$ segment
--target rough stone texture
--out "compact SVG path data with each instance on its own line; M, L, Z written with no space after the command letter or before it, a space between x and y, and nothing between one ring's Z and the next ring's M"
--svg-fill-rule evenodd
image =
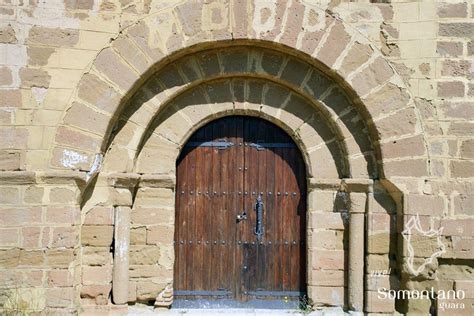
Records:
M15 34L15 30L13 29L11 25L6 25L8 26L4 26L0 27L0 43L8 43L12 44L17 42L17 39Z
M419 213L422 229L441 224L447 249L438 262L415 278L403 268L377 283L366 274L364 311L372 314L389 313L428 314L430 301L397 302L377 299L377 286L421 288L429 284L472 292L473 214L474 143L473 103L474 7L466 1L371 1L316 1L314 6L305 2L235 0L202 4L198 2L68 0L52 4L47 1L4 1L0 4L0 176L0 305L13 294L8 288L21 287L20 296L38 313L74 314L82 310L97 314L127 311L110 306L113 232L112 206L132 199L129 189L112 190L106 176L110 172L136 172L165 177L169 180L134 184L130 240L132 247L128 298L131 302L156 300L156 306L168 306L172 303L174 196L173 186L176 156L192 128L223 114L250 114L270 119L294 136L307 159L314 188L309 192L308 253L308 294L315 306L343 306L347 301L347 207L338 177L376 177L367 217L366 271L399 267L389 258L406 259L406 241L399 235L410 218ZM437 247L433 240L412 239L419 263ZM233 38L245 40L246 47L218 48L219 43L198 44L202 41ZM161 111L171 98L187 90L192 82L194 91L176 100L168 111ZM106 154L97 179L93 166L97 152ZM280 43L263 49L251 37ZM225 80L202 84L197 81L222 76ZM186 58L163 57L181 49ZM135 96L134 92L146 82L146 88ZM72 176L67 169L84 170ZM94 311L88 305L107 305ZM243 80L241 76L251 75L253 80Z

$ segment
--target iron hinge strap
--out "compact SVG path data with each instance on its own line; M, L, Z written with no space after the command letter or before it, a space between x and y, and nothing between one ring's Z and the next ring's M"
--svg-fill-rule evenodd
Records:
M234 143L222 140L223 141L209 141L205 142L193 141L189 142L184 146L187 147L214 147L220 149L226 149L231 147L234 146Z

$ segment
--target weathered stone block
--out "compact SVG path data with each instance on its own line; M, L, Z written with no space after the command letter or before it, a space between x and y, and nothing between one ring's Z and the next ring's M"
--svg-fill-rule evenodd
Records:
M418 195L410 194L405 197L407 200L407 208L404 213L416 215L416 214L423 215L437 216L442 216L445 210L447 210L447 204L442 196Z
M117 52L120 56L136 69L139 73L143 73L151 67L151 64L147 60L144 54L134 45L132 41L124 37L119 37L113 41L112 46Z
M344 230L344 214L337 212L331 213L327 212L321 213L310 212L309 215L309 228L318 229L325 229Z
M169 207L168 208L158 207L154 208L150 207L138 207L133 209L131 216L132 224L136 225L159 224L172 224L174 217L174 212L173 208Z
M173 271L165 268L159 265L134 265L130 267L130 277L139 279L142 278L153 278L162 280L163 282L172 280L173 275Z
M368 61L370 57L373 52L373 48L369 45L363 44L356 41L349 50L340 67L338 71L342 74L346 76L361 66Z
M165 288L166 284L167 283L156 283L150 280L151 281L138 281L137 284L137 300L140 301L145 301L154 300L157 296L160 291Z
M20 196L19 189L15 187L0 187L0 204L8 204L12 205L19 204L20 202Z
M462 55L463 49L463 44L460 42L442 41L438 41L437 44L437 50L436 50L439 55L445 57L457 57L461 55Z
M129 258L130 265L152 265L157 264L160 258L160 249L155 246L147 246L132 245L130 248L130 260Z
M373 254L385 254L390 252L391 234L388 232L385 232L381 233L369 233L369 235L367 241L367 252Z
M29 225L37 223L41 223L41 217L42 211L40 207L25 207L21 208L4 208L0 209L0 225L5 226L14 226ZM10 194L8 190L3 190L4 194ZM12 202L13 204L16 202Z
M20 238L19 229L11 228L12 229L8 228L4 229L0 229L0 246L3 247L15 247L19 246L20 240Z
M470 161L451 161L450 164L450 171L451 177L458 178L465 178L474 177L474 162Z
M363 69L360 73L356 74L351 81L354 88L360 97L366 94L371 90L388 80L394 73L392 69L389 65L383 58L379 57L371 64L367 68Z
M17 39L16 36L15 31L11 25L9 23L8 25L0 27L0 43L4 43L11 44L17 43Z
M84 222L85 225L113 225L114 223L114 208L112 207L101 207L97 206L88 211L85 217Z
M444 227L442 232L444 236L461 236L466 237L470 236L470 237L474 236L474 231L470 228L474 227L474 218L452 219L447 218L440 221L439 227Z
M165 207L174 207L174 197L175 195L173 190L165 188L140 188L137 193L137 206L142 206Z
M150 245L154 244L158 245L163 244L172 244L173 242L174 232L174 228L171 226L158 225L160 226L151 226L147 227L147 232L146 243Z
M24 163L22 160L22 156L20 152L19 152L0 151L0 170L3 171L13 171L20 170L24 169Z
M81 231L81 239L82 245L89 246L109 246L112 244L113 232L113 226L109 225L91 226L93 225L83 225Z
M52 268L68 268L72 265L74 265L75 256L74 250L70 249L49 249L51 250L46 250L46 252L45 256L47 261L47 265Z
M88 298L95 299L95 303L99 305L105 305L108 303L108 299L111 291L111 284L105 284L103 285L86 285L81 287L81 292L80 294L81 298Z
M92 148L96 148L100 147L101 139L72 129L60 126L57 130L55 137L55 141L59 144L70 146L83 150L91 150Z
M454 212L456 215L461 214L470 215L474 215L474 195L462 194L461 194L454 197Z
M326 286L343 287L345 284L345 280L344 271L338 270L314 270L310 272L310 278L308 282L310 286Z
M128 91L132 86L138 79L138 74L133 71L128 65L126 65L122 58L111 49L109 48L102 51L97 57L95 62L95 66L97 70L101 72L106 76L120 88L124 91Z
M132 227L130 231L130 244L133 245L143 245L147 244L147 228L145 227Z
M469 117L474 117L474 102L452 102L446 101L441 103L439 107L440 111L446 118L453 119L463 119Z
M308 296L315 306L344 306L344 287L328 287L312 286L308 286Z
M310 244L308 246L312 248L330 250L340 250L344 248L344 244L343 239L344 235L342 231L332 230L326 230L322 231L313 231L310 235L310 241L309 239Z
M75 227L56 227L58 228L53 228L53 231L51 243L51 247L60 248L73 248L77 243L78 239L78 235Z
M64 122L99 135L103 135L107 128L110 117L104 114L97 112L93 109L82 104L74 101L70 109L68 109L64 118ZM93 150L96 148L90 148Z
M46 220L48 223L67 224L78 224L80 219L80 211L78 206L48 206L46 210Z
M390 262L389 255L387 254L380 255L376 254L371 254L367 256L365 261L367 266L366 268L369 273L372 271L387 271L391 268L395 268L395 263L391 261Z
M86 266L82 267L82 284L85 285L110 284L112 280L112 268L109 264L104 266Z
M73 46L78 43L79 39L79 30L70 29L52 28L37 26L33 26L29 32L28 40L28 44L38 44L48 46L65 46L69 47Z
M21 249L20 251L19 260L19 264L20 266L29 267L39 267L45 264L45 255L44 251L40 250L27 250Z
M73 277L72 273L68 270L64 269L59 269L55 270L51 270L47 272L47 281L49 286L54 287L72 287L73 285Z
M312 268L317 270L322 269L344 270L345 264L345 252L342 250L312 250Z
M0 148L5 149L26 149L28 146L29 129L25 128L17 128L9 127L7 128L0 128Z
M345 29L344 24L337 21L331 29L330 33L323 46L316 57L322 62L328 66L331 67L339 56L344 50L349 43L351 38L349 34Z
M110 113L114 113L118 106L120 101L121 95L112 87L107 83L94 74L90 73L82 77L78 87L78 96L83 100L91 104L96 106L100 109Z
M460 18L467 17L467 3L439 3L437 9L438 16L441 18Z
M462 23L440 23L439 26L439 35L442 36L452 37L465 38L473 38L474 36L474 28L472 23L464 23L460 22Z
M365 291L365 304L364 311L370 313L395 313L395 300L383 295L388 293L381 294L377 291Z
M69 204L73 204L77 203L77 199L76 192L73 190L67 188L57 187L58 188L53 188L50 190L49 197L49 203Z
M75 292L74 288L70 287L64 287L62 288L54 288L46 289L46 306L48 307L59 308L72 307L74 303Z
M94 247L84 246L82 253L82 264L92 266L102 266L107 265L112 263L112 254L109 247Z
M388 116L376 121L376 125L378 129L379 136L383 143L383 139L392 137L410 134L415 134L416 130L416 126L417 118L415 110L412 108L406 108L396 112ZM401 121L404 124L400 124Z
M31 87L48 88L50 84L51 79L51 75L50 75L44 70L32 68L20 68L20 76L22 87Z
M386 162L384 168L385 175L392 176L413 177L417 177L426 176L428 173L427 168L427 164L426 160L422 159L411 159L407 160L395 161Z
M422 156L426 153L425 140L425 136L421 134L406 138L395 140L382 144L382 151L384 154L384 158L394 158L412 156L410 157Z

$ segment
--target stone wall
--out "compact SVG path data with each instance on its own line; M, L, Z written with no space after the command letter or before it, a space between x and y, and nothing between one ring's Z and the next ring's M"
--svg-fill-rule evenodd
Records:
M473 249L474 199L473 184L474 172L474 5L464 1L383 1L389 3L370 3L366 1L277 1L275 5L260 1L231 0L218 2L113 0L41 1L0 0L0 304L2 308L74 312L98 304L110 309L113 272L114 220L117 205L132 206L130 238L129 301L149 302L157 299L168 306L173 272L174 162L184 141L199 126L218 116L233 114L260 115L286 129L303 150L313 188L310 194L308 237L310 259L307 289L316 306L348 306L348 226L343 219L349 206L338 178L375 179L372 191L367 192L365 251L365 312L379 313L406 312L427 312L434 303L424 300L377 300L377 289L465 289L467 309L453 311L469 313L474 297ZM415 277L410 271L408 243L402 232L417 214L423 230L443 228L440 239L446 250ZM415 266L419 266L440 248L437 239L426 240L414 233L412 239ZM371 277L372 271L392 268L392 276ZM288 103L280 109L276 103L284 98ZM323 168L313 161L325 160Z

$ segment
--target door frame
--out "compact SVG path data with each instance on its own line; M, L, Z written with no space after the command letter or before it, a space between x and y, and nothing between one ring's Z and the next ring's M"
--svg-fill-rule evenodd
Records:
M297 291L305 294L299 297L301 301L306 299L302 296L307 296L307 281L308 277L307 264L306 264L308 253L307 249L308 231L308 208L307 199L308 195L307 176L307 168L303 153L293 138L283 129L279 126L272 122L263 118L254 116L237 114L238 115L229 115L222 117L216 118L209 121L204 124L197 129L191 134L190 139L200 130L213 123L221 119L233 117L238 118L251 118L255 120L261 121L277 130L288 138L287 142L290 142L296 149L299 156L294 158L304 164L304 174L302 178L300 174L295 174L296 180L298 183L303 184L302 189L299 190L299 194L305 199L304 211L305 217L304 221L304 225L299 226L299 231L304 230L304 236L301 241L305 246L300 248L304 253L300 253L300 257L304 262L304 267L301 268L305 270L299 273L304 273L304 279L302 285L298 280L297 283L305 287ZM178 178L177 174L176 174L175 195L176 199L174 211L176 215L175 216L175 235L176 233L176 227L178 218L177 214L178 210L177 205L178 198L180 194L181 189L178 190ZM238 306L245 306L246 300L239 300L238 297L242 296L246 296L247 291L241 292L238 290L239 293L234 293L237 297L232 299L239 303ZM242 276L238 276L234 281L232 288L242 288L244 280L243 282ZM294 292L288 291L286 292L290 293L282 297L281 301L290 299L291 300L295 300L290 297ZM204 140L205 146L203 147L213 147L212 141L208 140ZM178 163L181 158L183 153L181 151L176 161L176 173L178 172ZM210 295L210 293L216 291L207 290L203 290L204 295ZM189 147L189 139L183 144L182 148ZM176 260L173 268L173 275L176 276L176 272L177 266L176 267ZM247 155L247 147L243 147L242 155ZM266 290L262 292L274 293L274 290ZM173 289L175 286L175 279L173 276ZM194 147L198 144L194 144L190 147ZM228 138L225 136L219 136L227 139ZM241 136L244 136L244 130ZM279 301L277 298L273 301ZM278 155L275 152L274 155ZM243 183L243 184L245 188L245 183ZM272 143L270 146L274 144ZM271 306L270 304L267 306ZM285 306L284 304L281 306ZM278 143L277 141L274 142ZM176 234L175 237L176 240Z

